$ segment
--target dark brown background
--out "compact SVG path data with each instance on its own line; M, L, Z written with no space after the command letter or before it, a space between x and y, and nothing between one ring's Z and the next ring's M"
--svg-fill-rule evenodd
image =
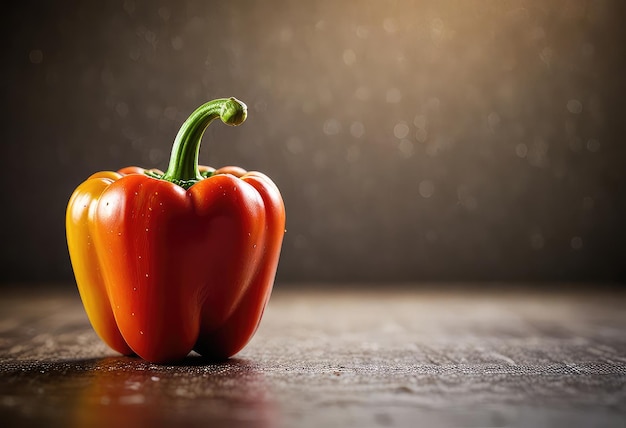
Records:
M215 97L236 96L249 104L249 119L241 128L229 128L215 123L207 132L201 152L201 162L215 166L232 164L267 172L282 190L289 217L277 281L287 283L315 281L337 282L459 280L623 281L626 277L626 215L624 46L622 42L624 7L621 1L343 1L291 2L129 1L103 2L19 2L2 10L3 61L0 69L2 166L0 273L2 282L49 281L69 282L72 276L64 238L64 210L72 190L92 172L132 165L165 168L172 141L182 121L197 106Z

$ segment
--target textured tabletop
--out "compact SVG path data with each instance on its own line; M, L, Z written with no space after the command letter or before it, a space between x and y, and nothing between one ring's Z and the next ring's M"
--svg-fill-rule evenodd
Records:
M257 335L243 351L227 362L214 363L192 354L179 365L161 366L118 355L101 343L89 325L76 291L70 286L60 289L25 289L6 293L0 304L0 419L2 426L125 427L208 426L247 427L416 427L626 427L626 293L591 287L531 292L512 287L466 288L460 285L439 290L434 287L412 291L381 286L374 289L289 288L277 286Z

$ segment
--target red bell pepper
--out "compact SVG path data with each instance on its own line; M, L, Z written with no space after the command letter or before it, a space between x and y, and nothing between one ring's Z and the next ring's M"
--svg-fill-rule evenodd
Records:
M135 354L150 362L165 363L180 360L193 350L211 358L227 358L241 350L255 333L272 290L285 228L284 204L278 189L268 177L259 172L249 172L237 167L215 169L198 166L199 147L205 128L218 116L227 125L238 125L244 121L247 113L245 104L231 98L214 100L198 108L182 126L175 140L169 165L165 172L129 167L116 172L100 172L91 176L74 191L67 208L66 227L69 252L79 292L90 321L96 332L110 347L123 354Z

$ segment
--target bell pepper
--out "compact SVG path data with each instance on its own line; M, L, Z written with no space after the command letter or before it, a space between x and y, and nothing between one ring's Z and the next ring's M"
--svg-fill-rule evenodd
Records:
M206 127L219 116L226 125L240 125L247 117L246 105L234 98L213 100L201 106L185 121L175 139L168 168L165 172L134 167L95 173L76 188L69 201L66 214L66 236L71 262L80 296L91 324L102 340L115 350L126 355L135 355L154 363L174 362L187 356L192 350L211 358L228 358L242 349L255 333L272 290L285 228L285 209L278 187L261 172L248 172L239 167L211 168L198 165L200 143Z

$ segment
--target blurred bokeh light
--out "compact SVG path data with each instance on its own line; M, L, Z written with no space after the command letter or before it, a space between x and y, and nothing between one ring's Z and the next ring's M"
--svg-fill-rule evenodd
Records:
M157 2L127 1L105 2L21 2L3 7L3 39L8 42L1 70L3 168L1 269L4 281L69 281L72 277L64 239L64 208L73 189L92 172L132 165L165 168L177 129L193 108L214 97L235 96L249 104L249 120L238 129L212 124L201 148L201 162L212 166L235 165L266 172L282 190L289 220L277 280L287 283L320 281L349 282L491 280L621 280L625 279L626 201L624 97L623 3L618 1L327 1L214 2L161 0Z

